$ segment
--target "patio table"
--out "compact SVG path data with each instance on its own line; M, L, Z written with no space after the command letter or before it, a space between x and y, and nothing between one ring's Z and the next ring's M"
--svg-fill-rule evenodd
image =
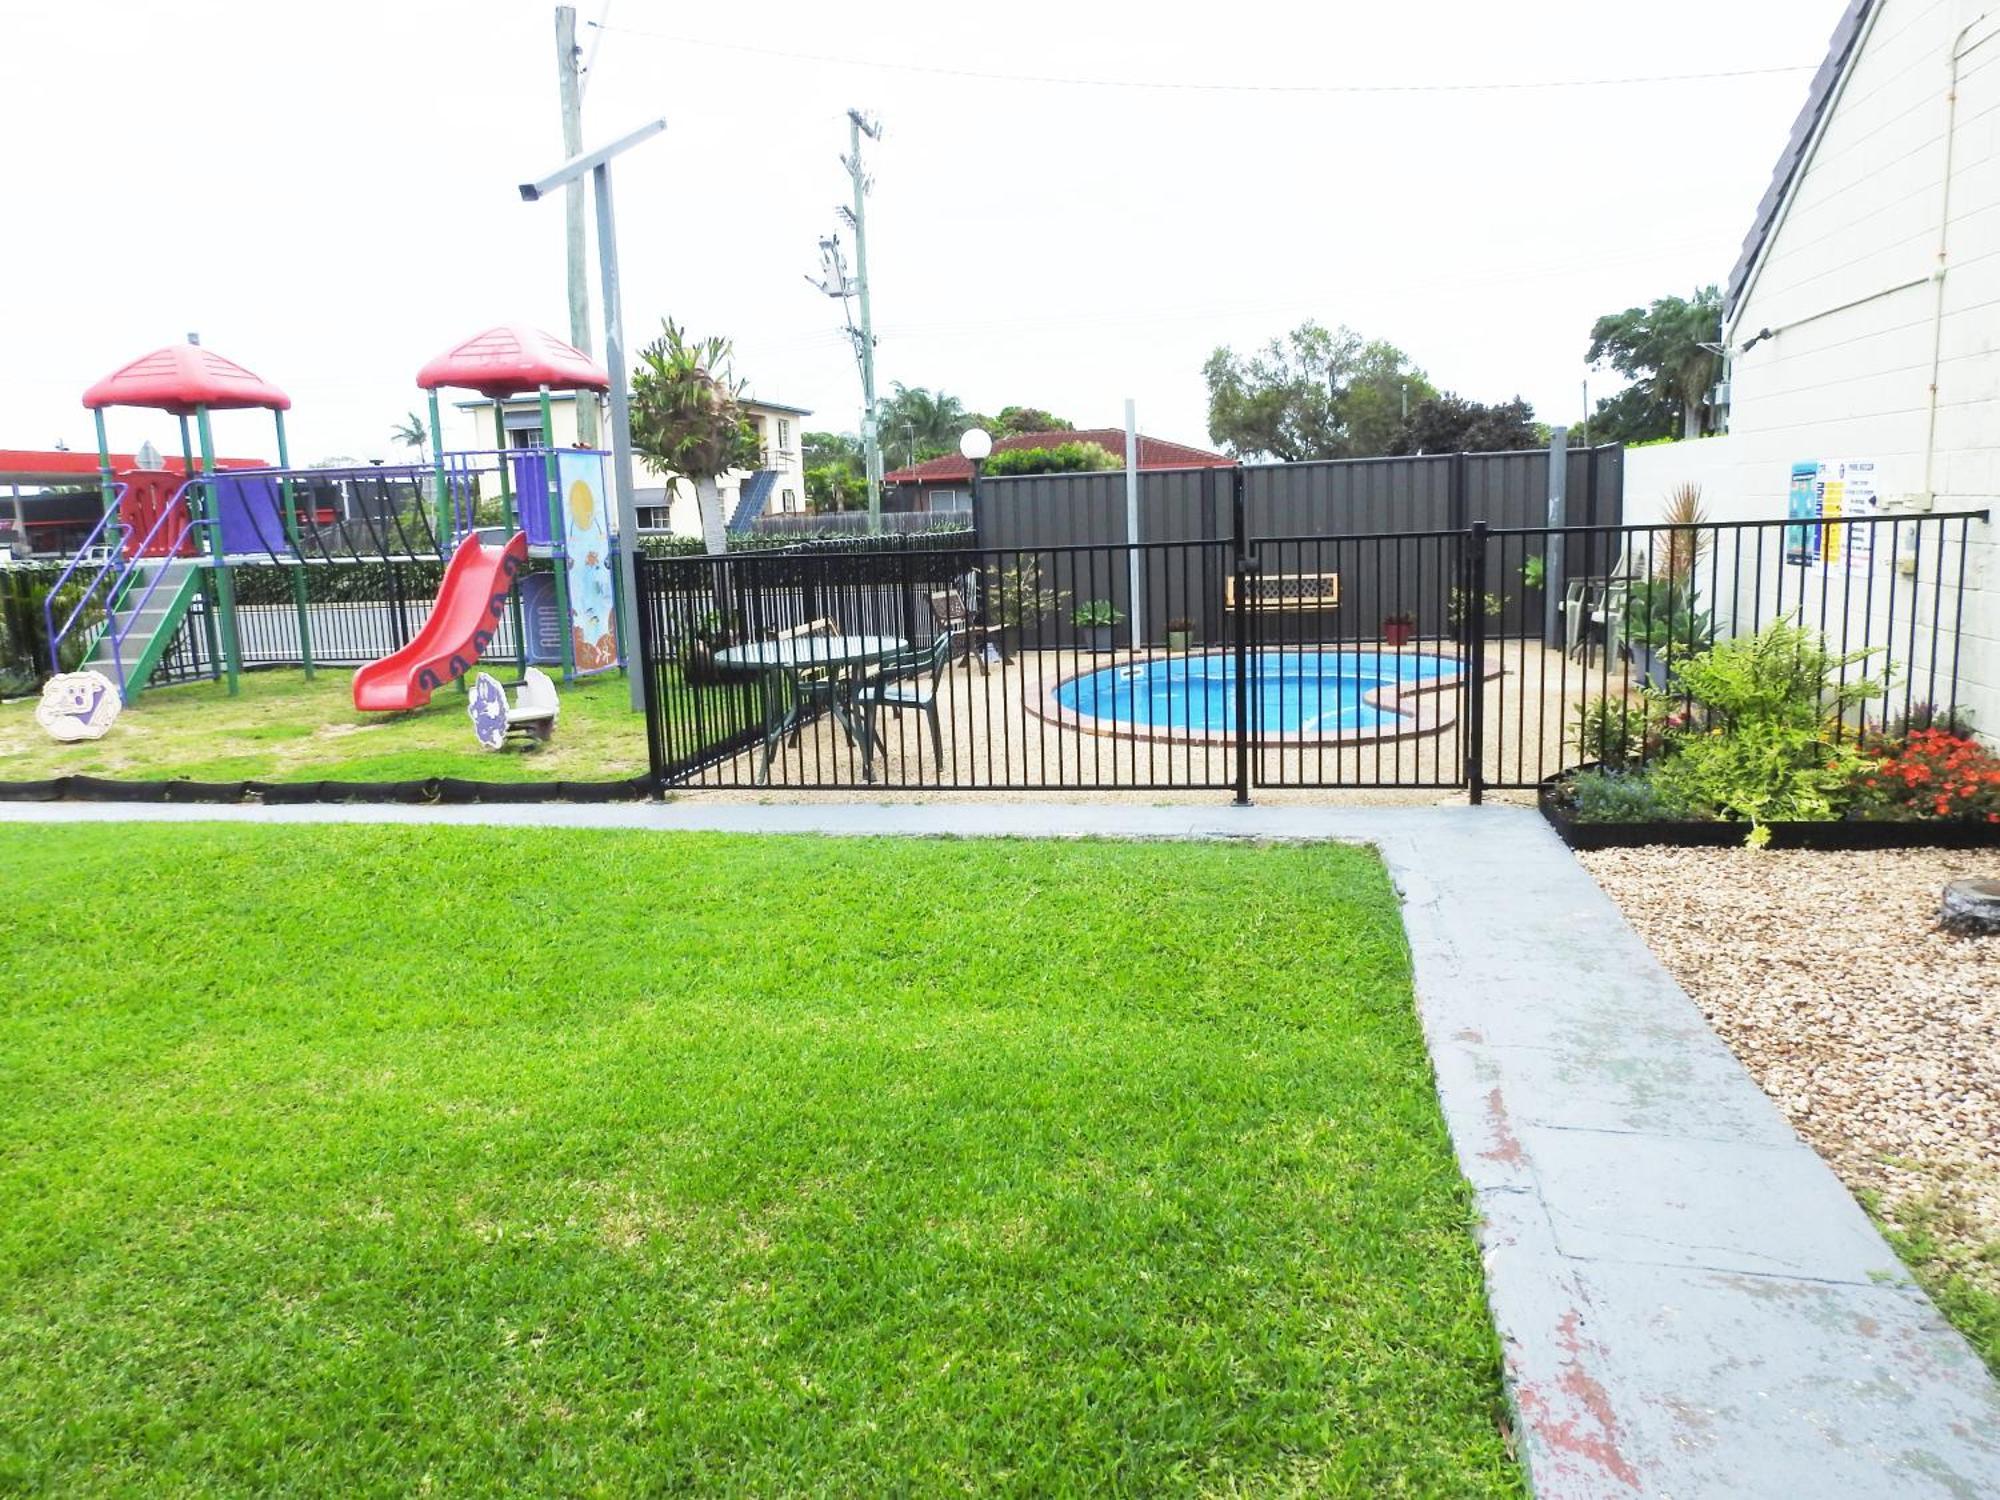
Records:
M909 649L904 638L879 635L843 635L835 636L798 636L731 647L715 652L717 666L758 673L764 683L764 725L763 754L756 782L766 785L778 742L803 724L806 694L799 681L805 672L825 670L836 679L836 689L828 700L828 708L850 740L864 749L864 780L873 780L868 724L850 712L850 680L869 665L896 657Z

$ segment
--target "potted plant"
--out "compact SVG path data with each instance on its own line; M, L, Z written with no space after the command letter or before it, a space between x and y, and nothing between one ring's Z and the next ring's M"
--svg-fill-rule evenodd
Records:
M999 649L1003 661L1011 661L1017 651L1022 631L1032 622L1039 624L1040 619L1059 607L1071 597L1068 590L1049 588L1042 579L1040 561L1030 560L1005 568L989 567L985 575L985 614L999 630Z
M1410 611L1398 611L1385 617L1381 626L1382 637L1388 647L1399 651L1407 647L1414 636L1416 628L1416 616Z
M727 669L716 661L716 652L742 643L744 638L739 619L712 609L700 615L682 649L680 664L684 680L690 685L710 686L744 679L744 673Z
M1706 531L1699 485L1682 484L1670 493L1663 515L1664 529L1648 535L1644 575L1623 585L1618 598L1624 642L1644 684L1660 691L1668 687L1671 661L1705 652L1714 642L1716 633L1711 616L1700 607L1696 582L1699 564L1712 545L1713 534Z
M1072 622L1078 630L1082 644L1094 653L1113 650L1113 630L1125 617L1108 599L1093 599L1080 604L1072 613Z
M1663 692L1668 686L1670 660L1675 657L1691 656L1706 650L1714 642L1715 630L1711 617L1700 606L1695 588L1672 577L1663 576L1629 581L1620 587L1617 602L1623 639L1642 683Z
M1473 591L1455 585L1451 591L1447 608L1449 622L1455 631L1463 627L1468 617L1468 611L1473 599ZM1493 592L1484 592L1480 597L1482 614L1489 620L1497 618L1502 612L1504 601L1501 595Z
M1169 619L1166 626L1166 644L1169 651L1186 651L1192 646L1193 622L1186 617Z

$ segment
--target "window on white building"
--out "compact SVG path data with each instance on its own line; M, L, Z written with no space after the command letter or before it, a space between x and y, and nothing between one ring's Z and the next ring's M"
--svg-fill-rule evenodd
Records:
M788 488L782 491L782 509L787 512L792 512L798 510L798 500L796 491Z
M788 449L790 445L790 420L781 418L778 421L778 445L780 449Z
M516 449L540 447L541 441L541 416L539 405L514 409L503 408L503 423L507 436L507 446Z

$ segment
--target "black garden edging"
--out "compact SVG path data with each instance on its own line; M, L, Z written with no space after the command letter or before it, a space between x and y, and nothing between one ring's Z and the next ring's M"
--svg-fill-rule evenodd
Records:
M0 801L32 802L75 801L144 803L292 805L314 803L360 803L422 805L561 802L603 803L645 800L656 795L650 776L601 781L487 782L446 777L384 782L318 781L276 782L251 781L203 782L188 780L122 780L75 775L32 781L0 781Z
M1961 849L2000 848L2000 824L1933 820L1871 821L1827 820L1804 822L1773 822L1767 847L1774 849L1841 851L1889 849ZM1750 833L1749 823L1700 821L1585 822L1574 819L1559 799L1560 777L1541 784L1537 799L1541 813L1568 847L1581 851L1646 846L1710 848L1742 846Z

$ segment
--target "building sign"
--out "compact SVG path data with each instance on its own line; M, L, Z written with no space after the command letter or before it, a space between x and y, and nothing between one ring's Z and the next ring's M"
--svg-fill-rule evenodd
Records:
M560 482L573 658L578 674L616 668L619 660L603 455L594 452L566 450L558 454L558 474Z
M1796 461L1791 467L1787 505L1788 524L1784 532L1786 562L1797 565L1865 570L1872 561L1875 526L1827 524L1843 518L1872 519L1880 510L1875 461L1871 460Z

